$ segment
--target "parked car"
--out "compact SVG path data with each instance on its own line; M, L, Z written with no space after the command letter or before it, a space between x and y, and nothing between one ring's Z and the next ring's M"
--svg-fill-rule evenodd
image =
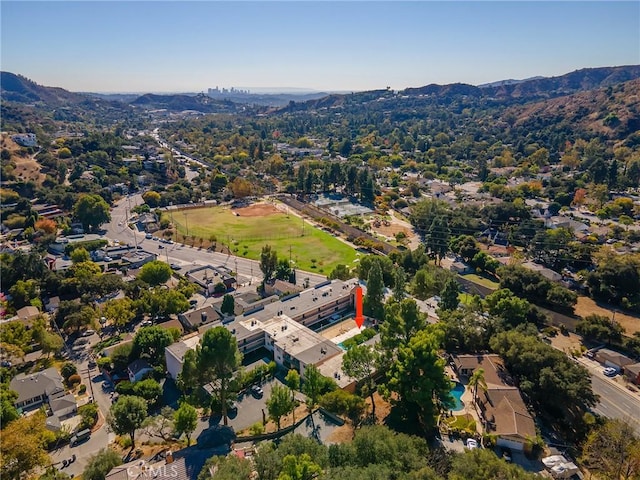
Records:
M253 385L250 390L253 395L259 398L260 398L264 395L264 391L263 390L260 386L256 385Z
M97 362L96 364L95 360L91 359L88 363L88 367L91 369L96 367L97 366Z
M466 442L466 447L470 450L478 448L478 444L476 440L471 438L468 438Z
M94 335L96 332L96 331L92 329L87 329L89 330L84 331L82 335L82 336L86 337Z
M150 320L143 320L145 321L141 322L141 327L153 326L153 322Z
M89 439L91 435L91 431L89 429L85 429L76 433L76 434L72 436L70 442L70 446L72 447L80 443Z
M174 263L170 265L171 269L176 270L176 271L181 269L182 267L178 264L177 264Z
M154 236L150 233L148 233L145 235L145 239L152 239L153 237Z
M612 367L608 367L603 370L604 375L608 376L609 377L613 377L617 375L618 373L617 369L616 369Z

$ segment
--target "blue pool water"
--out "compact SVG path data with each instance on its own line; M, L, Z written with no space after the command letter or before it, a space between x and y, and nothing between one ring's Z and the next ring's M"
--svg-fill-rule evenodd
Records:
M338 342L338 346L343 350L347 350L346 349L342 342L341 342L339 344Z
M465 390L465 386L458 382L455 382L454 387L451 389L450 393L453 399L450 409L453 411L459 411L463 409L465 404L461 401L461 397Z

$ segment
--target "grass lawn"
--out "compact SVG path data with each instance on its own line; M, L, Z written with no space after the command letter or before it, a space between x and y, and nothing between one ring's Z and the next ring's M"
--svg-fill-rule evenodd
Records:
M179 235L186 235L188 226L189 238L193 235L197 238L209 239L214 235L217 242L228 245L233 254L252 259L259 260L263 246L269 244L277 253L279 258L289 258L290 253L296 267L303 270L328 275L339 263L352 267L357 254L355 250L332 235L305 223L303 236L303 224L299 217L281 212L260 216L236 216L231 209L224 207L212 207L173 212L173 222L177 229Z
M489 278L475 274L465 274L467 275L462 275L462 277L469 280L489 288L498 289L499 287L499 283L494 281Z

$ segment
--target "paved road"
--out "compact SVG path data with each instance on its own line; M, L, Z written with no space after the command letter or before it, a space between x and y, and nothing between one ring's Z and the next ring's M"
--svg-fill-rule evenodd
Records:
M88 458L107 446L111 442L115 440L115 434L109 432L107 427L104 423L99 430L93 432L89 440L74 447L67 445L50 453L50 457L53 464L62 471L72 476L80 475L88 462ZM87 392L97 403L103 419L105 417L111 405L109 394L101 389L102 378L98 369L89 369L88 364L90 357L90 347L100 340L97 334L87 338L90 343L73 342L70 359L74 361L82 378L82 382L87 386ZM66 459L70 459L74 453L77 460L68 467L62 468L61 462Z
M157 241L145 239L145 233L131 230L127 224L129 209L142 203L141 195L136 194L122 199L117 203L111 213L112 219L110 223L103 226L106 231L105 236L110 239L119 241L125 244L138 245L148 251L158 253L158 259L171 263L179 264L184 267L195 265L204 265L211 264L215 266L223 265L237 272L239 276L244 278L252 283L256 283L262 280L262 273L259 267L259 262L241 257L203 250L179 244L162 244ZM298 283L302 284L308 277L310 287L327 280L325 276L310 272L298 271L297 278ZM164 245L165 249L158 249L159 245Z
M616 418L627 422L633 426L640 436L640 395L628 390L623 386L617 383L614 379L606 377L603 373L604 367L595 361L582 357L576 360L588 369L592 379L592 386L593 390L600 398L598 405L594 409L594 411L609 418Z

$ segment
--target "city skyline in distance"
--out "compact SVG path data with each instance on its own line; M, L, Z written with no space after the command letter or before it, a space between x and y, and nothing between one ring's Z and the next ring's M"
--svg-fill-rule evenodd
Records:
M22 2L2 1L1 69L23 75L39 84L80 92L119 93L147 93L206 92L217 85L244 89L256 93L283 93L343 92L390 88L395 90L432 84L465 83L476 85L511 79L561 75L583 68L640 64L640 4L636 2L226 2Z

